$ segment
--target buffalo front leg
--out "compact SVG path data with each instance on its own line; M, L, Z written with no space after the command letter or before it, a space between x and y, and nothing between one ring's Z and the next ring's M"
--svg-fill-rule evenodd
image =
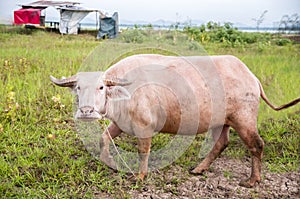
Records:
M138 141L138 148L140 164L139 167L139 173L137 177L139 180L143 180L147 174L148 170L148 161L150 153L151 142L152 138L150 137L148 138L139 138Z
M109 149L109 145L112 139L116 137L122 133L121 129L115 124L112 122L105 131L102 135L100 139L100 160L108 166L114 169L116 169L116 165L113 159L110 155Z
M224 127L219 127L212 129L212 134L214 142L215 143L212 149L205 158L196 168L191 171L192 174L200 174L207 170L211 164L219 155L228 145L229 141L229 126L227 125L222 126Z

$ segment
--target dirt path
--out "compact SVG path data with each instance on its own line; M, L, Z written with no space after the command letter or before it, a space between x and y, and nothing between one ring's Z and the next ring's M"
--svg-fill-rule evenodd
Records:
M127 183L123 184L122 192L127 196L134 198L147 198L156 199L161 198L165 199L174 198L190 199L197 198L261 198L300 198L299 192L300 176L300 171L281 174L271 173L263 169L263 178L262 182L251 189L245 188L238 185L240 180L246 178L250 173L251 165L250 160L239 160L226 157L219 157L213 164L210 169L205 175L197 176L192 176L184 169L175 165L170 166L170 169L163 172L152 172L146 181L140 186L143 188L131 188L134 186L128 186ZM103 195L101 194L97 197L114 198L116 196Z

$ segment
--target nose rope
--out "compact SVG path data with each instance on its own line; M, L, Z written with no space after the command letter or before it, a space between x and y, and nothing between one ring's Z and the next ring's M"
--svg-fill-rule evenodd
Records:
M101 120L104 118L106 118L107 114L107 109L106 112L103 114L99 112L98 112L101 116L102 117Z
M137 177L126 162L122 157L119 151L116 146L114 141L110 134L109 128L108 127L104 121L104 123L105 127L108 133L110 140L112 143L114 147L114 148L118 155L121 160L125 166L126 167L128 168L130 172L135 178ZM107 111L103 114L100 115L104 118L107 114Z

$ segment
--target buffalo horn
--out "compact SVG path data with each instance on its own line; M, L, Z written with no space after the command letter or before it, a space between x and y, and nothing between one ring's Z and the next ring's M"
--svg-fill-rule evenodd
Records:
M66 78L58 79L52 76L50 76L51 81L56 85L62 87L71 87L75 86L75 85L77 81L77 76L75 75L73 76L72 76L68 78Z

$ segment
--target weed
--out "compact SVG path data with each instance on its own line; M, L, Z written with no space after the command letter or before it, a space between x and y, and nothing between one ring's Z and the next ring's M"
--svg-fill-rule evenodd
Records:
M223 171L224 178L225 177L229 179L230 179L234 176L233 175L231 171L225 171L227 170Z

